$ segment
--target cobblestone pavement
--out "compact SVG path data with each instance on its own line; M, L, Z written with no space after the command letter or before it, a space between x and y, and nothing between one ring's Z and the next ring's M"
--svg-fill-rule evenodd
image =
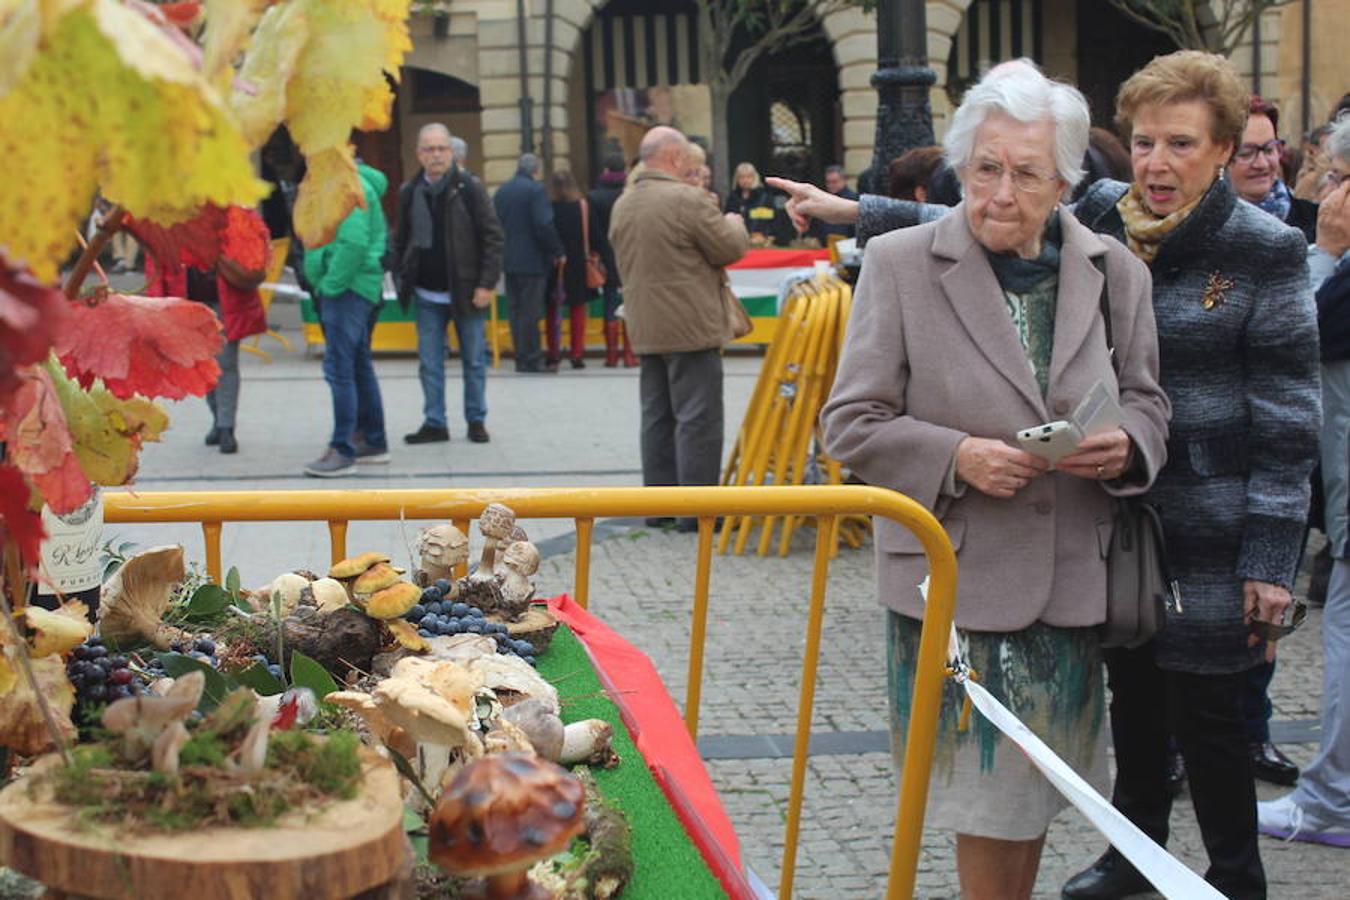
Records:
M270 345L272 362L245 353L238 456L222 456L200 442L209 420L201 400L172 404L173 427L162 444L149 446L141 465L140 490L185 490L638 485L636 371L591 368L550 377L532 377L496 370L489 379L491 445L472 445L462 439L457 360L447 366L452 443L406 448L398 437L419 425L421 399L412 356L385 356L377 359L394 457L390 466L363 467L360 477L323 482L300 477L300 468L322 450L331 426L328 395L317 359ZM701 736L791 734L795 728L813 533L806 529L787 558L721 557L714 559ZM806 898L880 897L888 863L896 787L887 752L817 755L810 760L795 895ZM652 657L678 703L684 698L695 537L623 525L595 545L592 563L592 609ZM813 728L817 733L885 731L882 613L873 600L871 550L844 550L831 567L826 625ZM745 860L770 887L778 886L790 758L710 759L708 767L739 833ZM322 526L251 526L225 528L224 557L254 586L289 568L327 563L327 536ZM1332 849L1262 840L1272 898L1344 898L1347 855ZM1277 721L1316 719L1320 697L1320 614L1315 610L1302 630L1286 643L1272 690ZM1103 843L1080 816L1070 810L1053 824L1036 895L1055 898L1064 879L1096 857ZM920 865L917 895L926 898L956 897L952 840L929 832ZM731 444L758 372L758 358L726 358L727 446ZM349 548L404 548L418 523L353 523ZM109 526L106 536L143 543L183 542L191 559L202 560L200 535L182 528ZM1173 818L1173 851L1194 868L1203 868L1204 856L1189 805L1182 799ZM542 594L571 589L573 557L564 551L546 559L538 580ZM525 523L535 538L555 551L573 526L567 521ZM272 308L273 323L302 348L296 308L282 303ZM1284 745L1299 763L1310 759L1314 744ZM1263 798L1278 796L1279 789L1262 787Z

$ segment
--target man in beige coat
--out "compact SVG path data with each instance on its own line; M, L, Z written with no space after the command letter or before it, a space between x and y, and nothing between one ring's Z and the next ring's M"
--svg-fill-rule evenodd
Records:
M644 485L712 485L718 483L723 436L722 347L733 338L726 300L724 267L740 259L748 248L748 236L739 215L721 213L703 191L682 181L690 146L685 136L671 127L650 129L640 145L641 174L614 205L609 233L624 288L624 322L640 360L641 446ZM681 529L696 529L695 520L681 521Z

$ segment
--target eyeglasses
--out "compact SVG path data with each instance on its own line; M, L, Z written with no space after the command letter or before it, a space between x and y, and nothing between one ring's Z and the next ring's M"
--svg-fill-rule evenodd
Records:
M1048 175L1029 168L1016 168L1009 170L999 163L989 160L983 160L968 165L966 169L969 179L973 184L983 187L1001 184L1005 173L1009 174L1015 188L1026 193L1038 193L1045 190L1058 180L1058 175Z
M1297 630L1304 621L1307 614L1307 604L1300 600L1295 600L1290 609L1286 622L1278 623L1255 619L1249 620L1247 624L1250 632L1263 640L1272 642L1280 640Z
M1242 144L1234 155L1234 159L1246 163L1252 162L1258 154L1274 158L1280 155L1285 145L1284 140L1276 139L1259 145L1255 144Z

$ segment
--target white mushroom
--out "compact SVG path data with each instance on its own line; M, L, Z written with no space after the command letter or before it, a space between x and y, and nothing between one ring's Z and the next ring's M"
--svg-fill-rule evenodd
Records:
M501 583L501 597L502 611L511 619L523 612L529 605L535 594L535 587L529 577L538 571L540 556L536 546L527 541L517 541L507 545L498 563L497 574Z
M128 559L102 588L99 609L100 632L104 638L118 644L148 640L160 649L167 650L172 642L189 638L189 633L161 621L170 603L174 587L185 579L184 552L180 545L151 548Z
M238 765L239 771L247 775L255 775L261 773L265 768L271 724L270 719L260 717L252 725L246 735L238 751L239 756Z
M472 729L475 707L475 695L482 685L482 677L454 663L437 663L410 656L394 665L391 677L380 682L373 691L374 702L388 721L407 732L417 746L419 775L429 788L439 787L451 764L482 755L482 742Z
M181 721L172 721L154 742L152 750L152 767L154 771L170 775L177 774L179 770L179 754L182 748L190 740L190 734Z
M161 749L158 742L164 732L176 723L181 724L197 707L205 686L205 675L200 671L192 671L176 679L163 696L146 695L124 698L109 705L102 715L102 725L109 730L123 735L128 755L137 759L153 751L155 762L168 762L170 751ZM177 764L177 748L172 750L172 762L175 769Z
M302 576L292 572L287 572L276 577L266 589L267 599L265 610L269 612L273 609L273 604L279 601L280 615L284 617L290 614L301 602L305 591L310 588L311 582Z
M607 768L617 764L619 759L612 749L613 727L605 720L591 719L568 724L564 727L563 745L558 762L564 765L583 763L591 765L600 765Z
M425 574L428 583L441 579L454 579L454 569L468 561L468 540L462 532L452 524L447 523L423 528L418 540L417 549L420 556L421 570Z
M533 699L529 699L505 708L502 714L502 719L518 727L526 736L536 753L553 762L557 762L562 754L564 743L564 727L560 718L541 701Z
M315 580L309 586L311 590L319 613L327 614L346 607L350 599L345 587L335 579L326 577Z
M512 699L534 698L541 701L548 709L556 714L561 709L556 689L531 666L522 659L513 655L496 653L470 660L464 665L468 670L480 676L484 685L492 690L506 706L512 705Z

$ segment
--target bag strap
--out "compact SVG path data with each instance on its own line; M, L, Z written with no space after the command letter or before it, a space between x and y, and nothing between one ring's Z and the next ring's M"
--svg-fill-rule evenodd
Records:
M585 257L589 259L590 251L588 221L588 204L585 198L579 199L583 230L583 252Z
M1093 264L1103 276L1102 289L1099 298L1099 309L1103 319L1105 334L1105 341L1112 367L1118 377L1120 373L1114 344L1112 320L1109 296L1109 280L1105 266L1105 256L1093 258Z

